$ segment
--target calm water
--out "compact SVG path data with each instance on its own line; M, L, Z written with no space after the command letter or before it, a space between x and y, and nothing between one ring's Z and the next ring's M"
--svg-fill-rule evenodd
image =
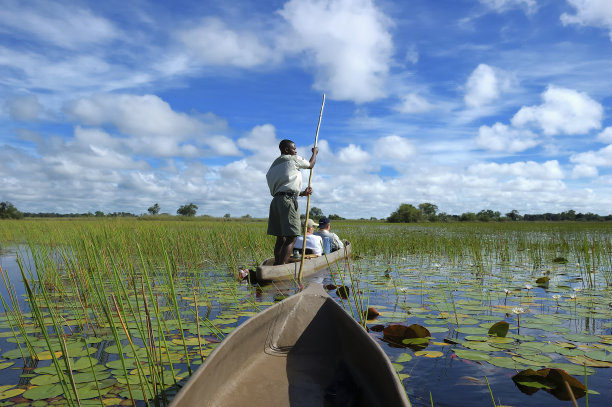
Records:
M554 345L561 343L575 345L576 351L586 355L596 351L599 358L612 356L612 296L599 272L594 277L597 289L586 289L583 271L573 258L566 264L548 264L540 268L524 261L488 262L484 264L463 263L442 258L433 260L420 257L395 258L391 261L372 257L354 261L350 267L335 267L309 279L315 283L347 285L358 288L360 302L379 309L381 314L378 319L368 322L370 333L381 345L403 378L403 383L414 406L430 406L432 398L434 406L492 406L491 396L485 378L489 383L496 404L518 406L569 405L541 389L530 396L520 391L511 379L517 370L495 366L482 357L516 358L521 368L530 366L536 369L555 363L562 363L566 366L584 368L556 351ZM274 303L274 299L295 293L298 289L292 284L277 284L258 287L232 281L219 272L205 289L210 297L209 306L199 306L199 311L227 333L250 317L253 313ZM391 344L384 340L383 333L374 330L391 324L419 324L430 329L432 338L426 346L416 349ZM589 368L588 387L600 394L589 394L589 406L608 406L612 397L612 368ZM15 362L11 366L0 370L0 385L27 385L37 374L28 368L49 366L51 362L46 359L25 368L22 358L4 358L0 362ZM26 248L11 248L0 253L0 265L10 277L20 299L20 306L27 310L23 286L16 260L18 250L30 270L32 263ZM487 343L488 326L497 321L508 321L512 342L492 348ZM95 348L94 356L104 365L118 359L118 355L109 351L115 342L107 337L101 341L90 345ZM17 348L5 324L0 330L0 347L3 354ZM329 294L355 315L355 296L343 301L331 290ZM186 296L181 298L182 315L189 320L193 305ZM455 350L476 352L487 356L471 358L459 356ZM546 275L550 279L547 287L538 287L534 280ZM118 396L125 391L118 385L108 394ZM7 290L2 283L0 290L3 298L8 302ZM585 374L573 374L580 382L585 383ZM512 310L519 308L525 311L517 316ZM24 400L19 397L7 400L16 403ZM185 371L185 363L179 363L179 369ZM177 389L169 389L169 398ZM583 396L578 405L586 405Z

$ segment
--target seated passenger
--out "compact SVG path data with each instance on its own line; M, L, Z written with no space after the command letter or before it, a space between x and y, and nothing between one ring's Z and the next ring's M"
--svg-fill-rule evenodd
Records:
M313 234L316 226L316 224L312 219L308 219L307 225L306 246L306 254L323 255L322 242L322 238L319 236ZM303 246L303 236L298 236L294 245L294 252L297 248L298 253L301 254Z
M344 248L344 245L336 233L330 232L330 219L326 217L323 217L319 219L318 231L314 234L323 237L329 237L331 241L331 252Z

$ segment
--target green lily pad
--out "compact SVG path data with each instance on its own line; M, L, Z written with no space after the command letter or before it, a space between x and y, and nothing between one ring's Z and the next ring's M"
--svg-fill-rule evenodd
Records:
M491 356L485 353L480 352L476 351L468 350L455 349L454 351L457 356L461 358L470 360L479 361L485 361L490 360Z
M591 335L577 334L568 334L563 336L566 340L578 342L585 342L587 343L598 342L602 339L598 336Z
M488 333L490 336L501 337L506 337L507 334L509 330L509 323L505 321L500 321L495 323L494 323L489 330Z

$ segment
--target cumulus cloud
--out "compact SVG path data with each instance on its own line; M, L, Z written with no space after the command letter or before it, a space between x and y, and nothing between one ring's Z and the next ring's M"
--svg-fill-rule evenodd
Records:
M23 121L28 121L35 120L39 117L43 110L43 108L36 95L25 95L19 96L10 99L5 102L5 107L9 115L13 119Z
M427 100L415 93L411 93L404 96L400 104L395 106L395 110L405 114L422 113L431 110L433 107Z
M216 18L209 17L204 19L198 26L180 32L176 35L187 47L193 51L198 59L205 65L213 65L234 66L244 68L252 67L268 63L275 59L276 54L270 46L259 40L257 32L244 30L240 31L230 28L222 21ZM184 64L184 60L173 60L180 66Z
M597 140L601 141L605 143L612 143L612 127L606 127L602 132L598 134L597 139Z
M353 144L348 144L350 145L340 150L338 154L338 160L343 163L349 164L353 164L358 166L362 164L367 163L370 159L370 154L364 151L360 147Z
M101 126L110 125L115 126L120 133L130 137L125 143L136 153L148 153L158 156L180 156L193 157L201 153L197 146L206 147L210 152L221 155L240 155L240 151L230 138L217 132L223 129L224 123L212 115L204 115L198 118L182 113L174 111L169 104L155 95L103 94L76 100L66 105L64 110L72 119L89 126ZM209 120L206 124L202 119Z
M278 144L279 142L276 137L276 128L271 124L257 125L244 137L238 139L237 143L239 147L250 151L273 150L275 156L278 152Z
M370 0L291 0L278 12L292 27L293 33L284 44L288 51L305 52L310 58L315 70L315 89L328 92L332 98L339 100L352 100L358 102L367 102L386 96L385 83L393 51L391 35L389 31L390 21Z
M375 157L385 160L405 160L414 155L415 153L415 147L408 139L395 135L379 138L374 146L374 153Z
M481 3L498 12L503 12L516 7L521 7L525 9L528 14L535 12L537 8L537 4L536 0L479 0Z
M572 169L571 178L576 179L580 178L597 177L598 175L598 171L596 167L591 165L585 164L578 164Z
M3 1L0 11L0 32L23 33L26 37L33 36L42 41L64 48L74 48L108 41L118 37L121 33L110 21L95 15L89 10L72 3L64 4L42 0L29 1L27 7L23 7L23 2L16 0Z
M466 84L466 93L464 97L465 103L470 107L480 107L487 104L499 98L502 93L510 89L512 83L510 75L504 71L485 64L480 64L471 74Z
M498 122L491 127L485 126L480 126L476 142L477 146L490 151L506 151L510 153L514 153L524 151L539 144L536 135L529 130L517 129L508 126Z
M542 129L544 134L551 135L565 134L572 135L584 134L592 130L600 128L603 117L603 108L601 104L589 97L586 93L564 88L549 86L547 90L542 94L543 104L538 106L522 107L511 120L512 124L519 127L533 125Z
M469 174L477 175L485 177L489 177L497 175L509 177L517 177L534 180L545 180L564 179L564 174L557 160L550 160L541 164L533 161L509 163L482 163L469 166L467 170Z
M589 26L602 27L609 30L610 39L612 42L612 3L608 0L567 0L569 4L575 8L576 14L563 13L560 18L564 25L575 24Z
M612 167L612 144L596 151L589 151L575 154L570 157L571 162L593 166L602 167Z

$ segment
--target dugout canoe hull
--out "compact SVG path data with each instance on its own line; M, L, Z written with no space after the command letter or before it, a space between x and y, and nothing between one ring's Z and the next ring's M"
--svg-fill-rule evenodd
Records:
M300 265L300 261L297 262L273 266L274 258L269 258L256 268L256 275L257 281L285 280L298 279ZM349 256L351 252L351 243L344 241L345 247L329 254L309 259L305 259L302 273L302 277L306 277L326 268L330 265Z
M230 407L297 406L370 406L411 406L406 394L390 361L378 343L343 309L325 292L320 284L311 284L307 289L276 304L248 320L226 337L188 381L171 403L171 407L218 406Z

